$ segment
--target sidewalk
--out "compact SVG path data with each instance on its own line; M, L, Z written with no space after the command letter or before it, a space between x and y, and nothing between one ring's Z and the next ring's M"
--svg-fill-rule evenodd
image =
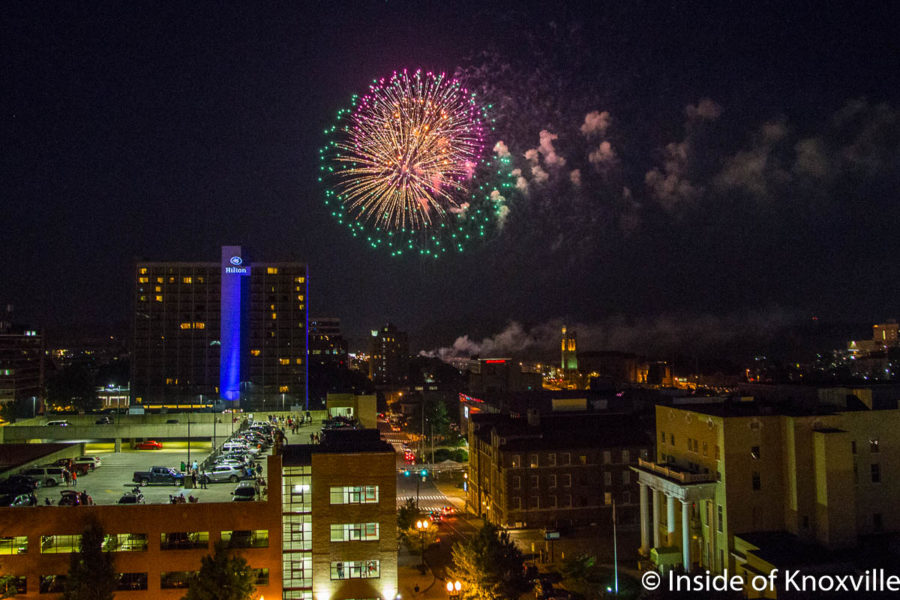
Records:
M419 571L420 558L418 554L411 554L407 548L401 543L398 553L398 586L400 595L405 599L447 599L447 593L444 587L445 583L434 576L429 568L424 575ZM418 585L419 592L414 591Z

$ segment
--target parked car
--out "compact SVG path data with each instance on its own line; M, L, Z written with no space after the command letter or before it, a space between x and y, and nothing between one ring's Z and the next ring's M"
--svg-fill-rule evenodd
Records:
M163 483L172 484L177 486L183 484L184 478L184 474L178 472L174 469L168 467L158 466L154 466L148 471L142 471L134 472L132 481L141 485L153 483Z
M256 486L255 482L245 481L240 483L238 487L233 491L231 493L233 501L252 501L256 500L257 493L256 492Z
M48 426L55 427L66 427L72 425L66 420L51 420L53 421L48 421L46 425Z
M160 442L153 440L147 440L145 441L137 442L134 446L135 449L146 450L158 450L163 448L163 446Z
M237 483L242 479L247 478L246 473L239 465L220 464L215 466L211 469L200 474L201 481L216 483L221 482L229 481L233 483Z
M100 458L96 456L83 456L75 459L75 464L78 465L84 464L89 466L90 470L94 470L101 466L102 462Z
M44 466L29 469L22 473L26 476L31 477L41 482L42 485L46 487L56 486L65 482L65 469L57 466Z
M108 416L104 416L99 418L95 421L95 424L101 425L106 424L113 424L113 420Z
M61 496L58 502L58 506L77 506L82 504L81 499L81 493L75 490L64 490L60 492Z
M37 499L33 492L28 492L24 493L13 493L0 495L0 506L6 507L29 506L33 506L37 504Z
M176 419L168 419L166 422L166 424L177 424L180 422Z
M118 504L143 504L146 502L142 493L127 492L118 500Z
M9 478L0 483L0 493L8 493L17 492L21 489L31 492L40 486L41 482L29 476L19 474L10 476Z

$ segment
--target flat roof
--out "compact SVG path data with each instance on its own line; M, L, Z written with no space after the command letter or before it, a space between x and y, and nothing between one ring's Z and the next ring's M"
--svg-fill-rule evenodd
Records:
M285 446L282 450L282 461L285 466L310 465L313 454L394 453L393 447L387 442L381 439L379 430L374 429L346 430L345 431L337 430L326 431L323 435L322 442L318 444L297 444Z
M0 472L4 472L68 448L73 444L61 443L43 443L41 444L0 444Z

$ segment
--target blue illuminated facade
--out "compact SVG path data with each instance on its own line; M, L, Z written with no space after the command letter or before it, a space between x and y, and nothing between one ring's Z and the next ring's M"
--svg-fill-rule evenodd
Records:
M250 261L243 255L241 246L223 246L221 256L221 312L220 397L227 401L239 401L242 376L242 365L245 352L247 336L246 320L249 291Z

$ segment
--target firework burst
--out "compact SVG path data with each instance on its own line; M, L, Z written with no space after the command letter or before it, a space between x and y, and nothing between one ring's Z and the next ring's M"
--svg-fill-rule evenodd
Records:
M351 107L338 112L336 123L326 131L330 141L320 151L322 175L319 179L327 184L326 201L339 221L348 225L356 236L364 236L373 247L387 246L394 255L407 251L437 255L453 250L462 251L466 239L483 236L485 224L491 222L489 193L477 178L489 172L503 172L490 161L483 161L486 135L489 129L486 110L460 82L441 74L400 71L385 79L373 81L367 95L353 98Z

